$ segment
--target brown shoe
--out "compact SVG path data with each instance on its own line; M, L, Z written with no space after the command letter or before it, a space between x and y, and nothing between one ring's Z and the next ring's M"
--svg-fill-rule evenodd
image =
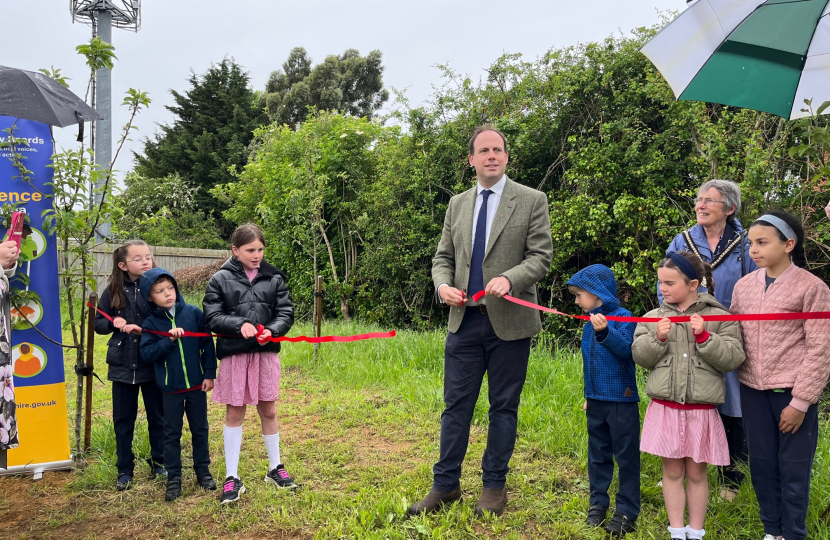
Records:
M497 489L493 488L484 488L482 494L477 503L475 509L476 515L483 516L485 511L487 511L499 516L503 513L507 498L507 492L506 488Z
M446 492L440 492L432 489L423 500L410 506L408 510L410 515L417 515L435 512L440 509L442 505L451 503L461 498L461 490L459 488L452 491Z

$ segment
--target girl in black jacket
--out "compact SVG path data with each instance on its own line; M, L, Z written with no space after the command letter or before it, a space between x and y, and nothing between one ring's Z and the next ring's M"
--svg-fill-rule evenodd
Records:
M115 433L118 476L116 489L120 492L129 488L133 477L135 457L132 450L132 445L138 409L138 393L142 394L147 418L151 457L147 460L155 476L164 476L163 459L163 418L162 397L156 385L153 366L141 362L139 349L142 323L149 314L149 310L139 291L138 282L142 274L154 266L152 254L147 244L141 240L132 240L113 250L113 267L108 286L101 297L98 308L112 317L112 322L99 313L95 315L94 327L97 334L114 334L109 340L106 361L108 365L108 380L112 381L113 424Z
M221 501L223 505L235 501L246 491L237 471L242 440L242 425L247 405L255 405L261 421L263 436L270 464L265 481L281 488L295 488L296 484L287 472L280 458L279 429L276 413L280 374L279 343L271 342L266 338L284 336L293 324L293 307L286 284L286 276L279 270L263 260L265 243L262 231L254 225L248 224L237 227L231 238L233 255L212 278L208 284L203 304L206 328L211 332L243 337L217 337L217 353L220 363L212 401L226 404L226 420L224 430L224 442L226 474Z

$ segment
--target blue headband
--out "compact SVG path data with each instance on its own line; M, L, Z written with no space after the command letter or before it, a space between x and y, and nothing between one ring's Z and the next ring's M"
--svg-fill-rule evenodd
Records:
M673 251L667 253L667 257L677 266L679 270L691 280L699 280L699 277L694 267L686 258L679 254Z

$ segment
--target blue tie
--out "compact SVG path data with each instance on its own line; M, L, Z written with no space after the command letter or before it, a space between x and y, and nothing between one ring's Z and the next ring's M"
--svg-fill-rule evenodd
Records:
M492 192L491 190L484 190L481 192L483 199L478 215L471 259L469 285L467 293L469 297L480 291L484 290L483 275L483 262L486 249L486 232L487 206L488 198Z

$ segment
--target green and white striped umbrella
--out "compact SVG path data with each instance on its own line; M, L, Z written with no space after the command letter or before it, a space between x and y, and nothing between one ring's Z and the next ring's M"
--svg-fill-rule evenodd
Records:
M674 20L643 46L641 50L654 64L670 85L677 99L709 102L735 106L766 112L790 119L808 116L803 100L811 98L814 109L830 98L830 2L826 0L696 0Z

